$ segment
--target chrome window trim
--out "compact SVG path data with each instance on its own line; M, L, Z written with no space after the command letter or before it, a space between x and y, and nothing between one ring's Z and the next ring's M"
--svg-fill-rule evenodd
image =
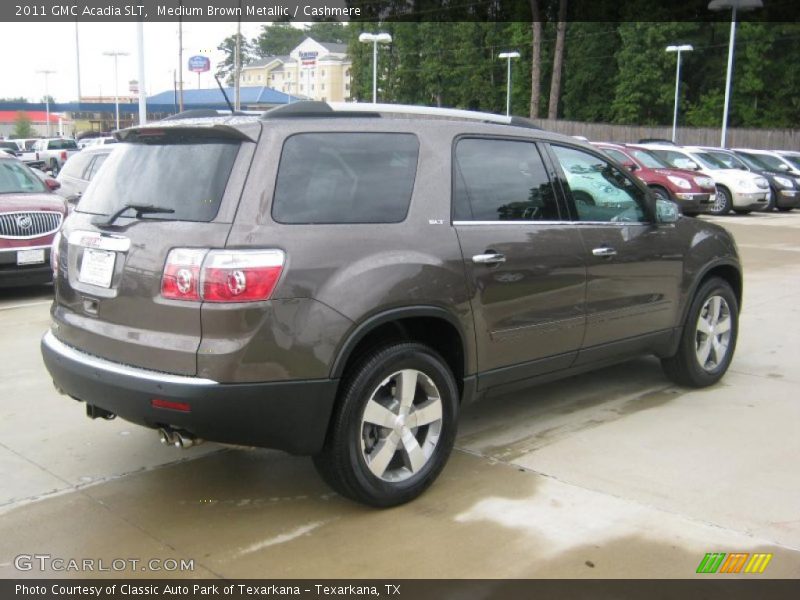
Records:
M501 225L505 226L510 225L600 225L623 226L649 226L654 224L652 222L614 221L571 221L567 220L561 221L554 221L520 220L518 221L452 221L452 226L489 225Z
M217 381L198 377L169 374L117 363L88 354L67 345L56 338L52 331L47 331L41 342L57 354L91 368L118 375L131 377L136 379L162 383L188 385L205 385L209 386L218 385Z

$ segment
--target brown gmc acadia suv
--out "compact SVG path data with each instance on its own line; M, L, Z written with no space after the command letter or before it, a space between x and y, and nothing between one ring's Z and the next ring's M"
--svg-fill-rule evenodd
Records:
M742 292L741 268L733 238L719 226L680 216L674 203L654 199L644 185L601 151L574 139L538 130L523 119L463 111L403 106L301 102L254 116L185 115L116 133L121 141L65 223L52 251L56 295L51 328L41 341L44 360L58 390L86 403L88 416L125 419L161 431L162 441L185 447L199 440L268 447L311 456L322 477L342 495L375 506L391 506L415 498L438 476L453 448L460 405L526 385L591 370L638 355L656 354L673 381L690 386L714 385L728 369L735 347Z

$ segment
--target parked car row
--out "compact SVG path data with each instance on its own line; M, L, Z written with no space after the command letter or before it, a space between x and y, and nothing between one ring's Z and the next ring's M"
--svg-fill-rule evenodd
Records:
M738 214L773 210L788 211L800 206L800 152L735 149L695 146L679 146L661 140L647 141L637 144L617 144L594 142L595 145L645 182L657 197L674 200L684 214L691 215L702 213L721 215L727 214L732 210Z

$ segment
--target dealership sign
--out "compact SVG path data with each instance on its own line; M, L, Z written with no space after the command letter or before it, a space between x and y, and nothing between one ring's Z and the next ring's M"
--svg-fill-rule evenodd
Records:
M206 72L210 70L210 59L207 57L199 55L189 57L188 64L188 68L190 71L199 73Z

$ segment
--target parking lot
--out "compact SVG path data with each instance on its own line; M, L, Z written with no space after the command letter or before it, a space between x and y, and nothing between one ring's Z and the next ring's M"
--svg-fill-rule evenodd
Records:
M671 386L652 357L470 406L463 411L455 453L434 487L411 504L385 511L369 509L337 497L319 480L309 460L271 451L206 445L181 451L159 445L157 433L119 421L87 420L82 406L56 393L41 361L38 341L48 325L49 288L0 291L0 386L3 391L0 412L0 577L82 576L307 577L443 578L448 577L691 577L707 552L766 552L774 555L762 577L800 576L800 375L796 366L800 347L800 211L710 218L732 230L744 261L745 289L738 350L730 370L720 385L697 391ZM15 556L41 554L67 559L193 560L191 573L126 566L126 571L71 573L16 570Z

